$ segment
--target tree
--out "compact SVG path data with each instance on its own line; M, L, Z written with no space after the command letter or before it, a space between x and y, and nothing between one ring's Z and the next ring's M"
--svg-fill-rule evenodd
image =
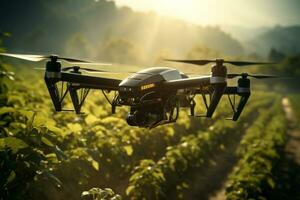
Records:
M75 33L75 34L71 36L71 37L66 43L65 51L66 55L71 56L82 58L87 58L91 57L92 52L92 48L90 45L90 43L86 37L81 33Z
M209 58L217 58L221 56L221 53L213 49L209 48L205 46L201 46L199 45L194 47L188 52L187 57L187 58L192 59Z
M282 61L285 57L285 54L277 50L276 48L272 47L269 53L268 59L271 61L278 62Z
M132 64L133 63L138 63L142 62L143 58L143 54L140 48L139 48L131 42L129 40L122 38L111 38L106 41L103 44L100 48L99 55L100 58L111 62L126 63Z

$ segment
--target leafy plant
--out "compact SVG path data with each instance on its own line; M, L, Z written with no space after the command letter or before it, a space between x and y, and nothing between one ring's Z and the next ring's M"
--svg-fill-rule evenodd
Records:
M268 199L268 193L275 189L276 185L276 180L273 175L273 170L277 163L283 148L285 144L286 124L284 115L279 106L282 106L277 102L270 111L263 110L260 114L260 116L253 126L248 130L240 145L238 153L241 157L241 159L229 179L230 183L226 190L226 195L228 200L247 199Z
M122 200L122 197L120 195L116 194L115 194L113 190L109 188L102 189L98 188L93 188L87 191L82 192L81 197L86 197L91 196L93 200Z

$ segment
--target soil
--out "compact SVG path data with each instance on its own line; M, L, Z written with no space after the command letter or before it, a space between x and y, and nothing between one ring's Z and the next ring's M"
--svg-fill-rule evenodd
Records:
M300 192L299 188L300 184L300 132L299 127L300 119L296 118L288 98L283 98L282 103L283 108L287 119L288 127L287 138L287 142L284 150L283 155L275 169L274 174L277 178L276 182L278 183L274 191L270 191L268 195L268 199L283 200L296 200L300 199ZM211 200L226 200L225 189L227 184L226 179L221 185L220 189L213 193L208 199Z
M281 200L300 200L300 192L299 188L300 182L300 132L299 127L300 121L296 118L288 98L284 98L282 101L283 108L285 112L288 122L287 143L283 155L274 172L274 176L277 177L276 183L278 183L275 191L270 194L270 199Z
M284 98L282 102L284 110L285 111L288 122L288 141L286 146L285 151L289 157L293 159L295 162L296 163L300 165L300 130L298 129L299 119L296 118L292 108L288 99L289 98Z

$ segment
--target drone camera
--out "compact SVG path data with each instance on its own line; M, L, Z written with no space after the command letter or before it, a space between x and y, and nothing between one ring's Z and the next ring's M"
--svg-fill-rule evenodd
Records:
M138 110L133 113L134 114L129 114L126 119L127 123L132 126L146 127L150 127L159 122L162 120L162 113L157 112L155 113L149 112L145 112L141 110Z

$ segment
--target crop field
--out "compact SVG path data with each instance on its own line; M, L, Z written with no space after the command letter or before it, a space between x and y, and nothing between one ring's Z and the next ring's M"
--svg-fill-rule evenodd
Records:
M121 107L116 114L111 116L109 107L100 92L93 91L84 106L85 114L77 115L70 113L55 113L42 78L42 73L29 73L17 67L2 65L2 67L12 71L19 70L13 81L6 76L1 77L1 106L0 110L1 136L0 143L1 169L2 173L0 182L2 199L38 199L42 198L51 199L78 199L92 196L96 199L97 195L104 195L103 199L212 199L216 198L223 199L270 199L275 192L287 195L282 189L278 171L287 141L288 123L282 105L283 96L275 93L254 92L238 122L225 121L225 118L231 114L226 99L220 103L216 116L212 119L190 118L187 111L182 113L177 123L158 127L151 130L129 127L124 119L127 110ZM299 96L294 95L289 98L293 107L297 110ZM71 102L67 102L66 107L71 107Z

